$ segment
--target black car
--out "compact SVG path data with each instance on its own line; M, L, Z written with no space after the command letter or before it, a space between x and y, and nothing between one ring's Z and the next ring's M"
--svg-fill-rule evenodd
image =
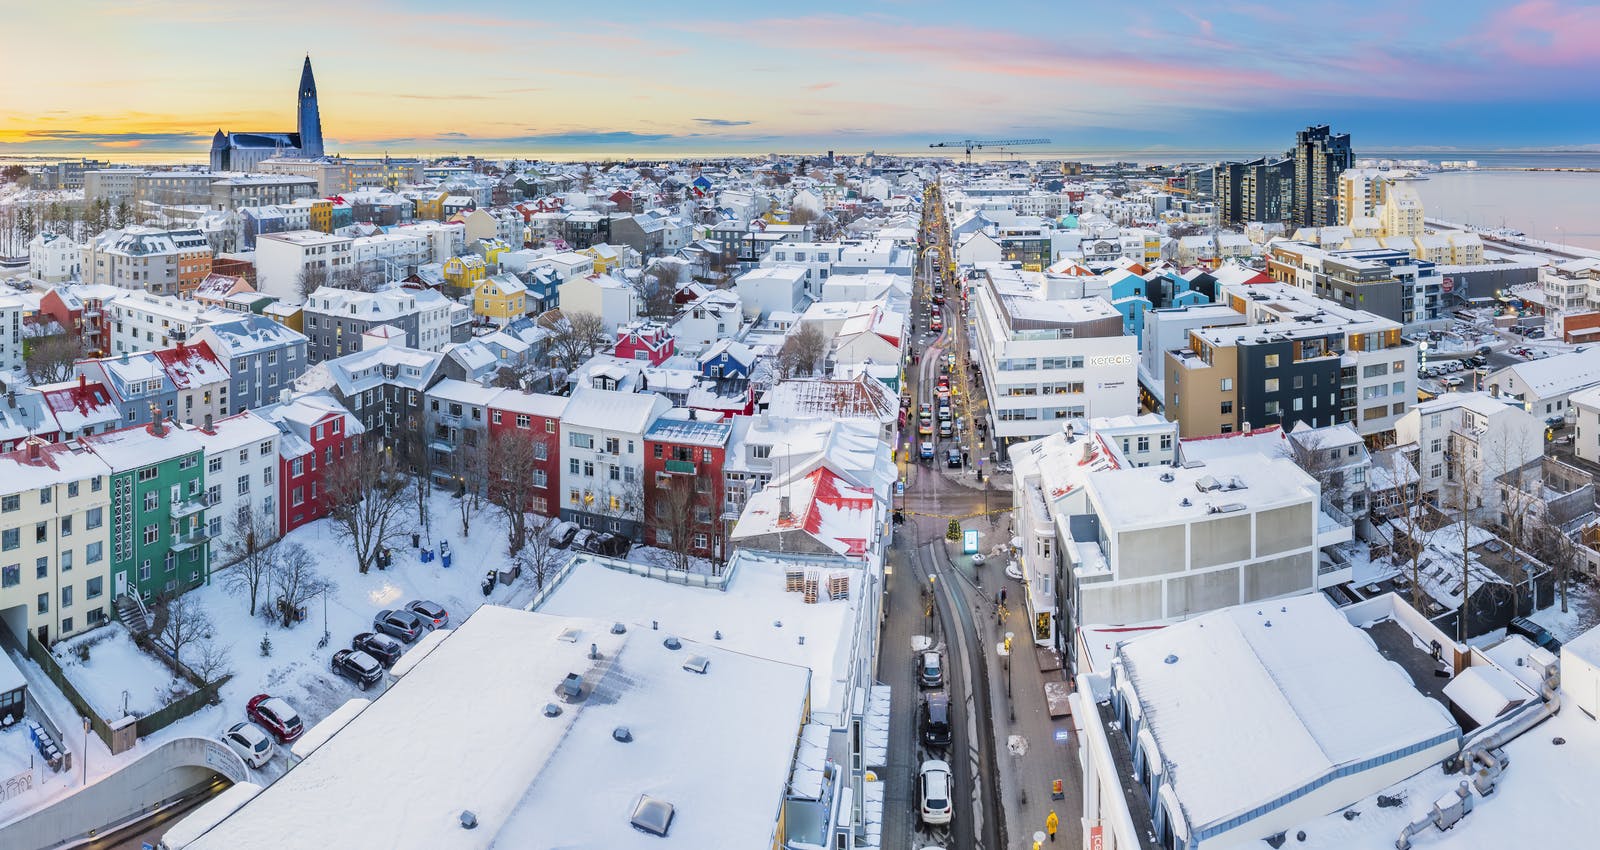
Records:
M391 667L404 652L404 645L394 637L380 632L364 632L357 635L351 640L351 648L367 653L385 667Z
M947 468L959 468L961 465L961 455L958 449L948 449L946 455Z
M585 549L591 553L614 558L621 558L625 556L631 546L631 542L627 538L612 532L604 532L593 536L588 540Z
M920 724L922 740L925 745L931 748L943 749L951 745L952 737L950 718L950 699L947 693L930 693L922 703L920 715Z
M412 642L432 630L427 620L408 610L383 610L376 615L373 622L374 629L387 634L406 643Z
M365 690L382 679L384 669L375 658L363 651L350 649L344 649L334 653L331 664L332 670L357 685L361 690Z
M1542 626L1528 618L1519 616L1511 619L1507 626L1507 634L1520 635L1526 638L1535 645L1554 653L1559 653L1562 644L1555 636Z
M551 547L557 549L565 549L572 544L579 530L578 526L571 522L562 521L552 525L546 533Z

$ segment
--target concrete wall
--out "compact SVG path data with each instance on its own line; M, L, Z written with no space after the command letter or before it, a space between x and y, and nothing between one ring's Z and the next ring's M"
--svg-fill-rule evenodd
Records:
M217 740L185 736L168 742L118 771L61 800L0 827L6 850L43 850L85 838L112 826L152 812L158 807L207 787L219 777L234 783L248 780L248 770L238 756Z

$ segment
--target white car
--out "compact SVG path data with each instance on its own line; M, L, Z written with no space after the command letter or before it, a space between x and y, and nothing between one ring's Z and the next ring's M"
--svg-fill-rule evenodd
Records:
M272 758L275 752L274 741L261 729L251 722L241 722L229 728L220 738L251 767L260 768Z
M953 814L951 772L947 762L940 760L929 760L923 762L920 769L920 797L921 819L926 825L945 825L951 822Z

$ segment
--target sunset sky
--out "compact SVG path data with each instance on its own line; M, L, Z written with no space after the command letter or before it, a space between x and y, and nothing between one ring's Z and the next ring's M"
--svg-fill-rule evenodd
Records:
M1194 150L1282 148L1297 127L1316 121L1353 133L1358 149L1451 146L1463 149L1600 145L1600 8L1555 0L1418 2L1281 3L815 2L783 5L715 0L692 3L353 0L235 4L202 0L19 1L8 4L6 50L0 56L0 153L204 151L214 130L290 130L302 55L313 56L329 150L346 153L603 151L700 152L838 149L912 151L944 138L1049 136L1060 150Z

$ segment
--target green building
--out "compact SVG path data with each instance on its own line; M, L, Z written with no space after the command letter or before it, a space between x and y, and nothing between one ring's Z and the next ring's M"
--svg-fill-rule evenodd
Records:
M209 539L205 517L204 446L186 431L169 426L159 414L153 423L81 438L83 443L110 467L110 573L114 599L135 590L147 601L164 594L179 594L209 581Z

